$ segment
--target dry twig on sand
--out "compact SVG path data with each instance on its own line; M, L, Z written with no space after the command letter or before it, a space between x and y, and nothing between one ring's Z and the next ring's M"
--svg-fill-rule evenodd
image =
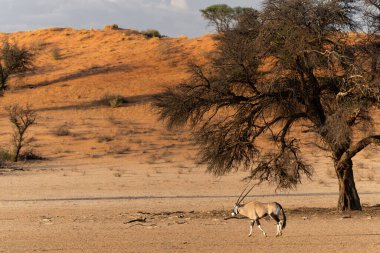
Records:
M146 218L147 220L146 216L145 218L142 218L132 219L128 221L124 222L124 224L126 224L136 222L146 222Z

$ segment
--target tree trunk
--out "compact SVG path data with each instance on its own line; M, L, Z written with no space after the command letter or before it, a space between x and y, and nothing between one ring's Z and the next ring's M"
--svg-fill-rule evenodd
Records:
M335 165L336 172L339 184L339 192L338 209L339 211L358 210L362 210L359 196L356 189L352 168L353 164L351 159L345 159L347 160L337 162Z

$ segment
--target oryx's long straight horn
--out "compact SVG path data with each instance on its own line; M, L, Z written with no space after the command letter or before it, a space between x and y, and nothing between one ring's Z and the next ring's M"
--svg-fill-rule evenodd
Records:
M239 204L244 200L244 199L252 190L254 187L253 185L245 194L240 200L240 201L236 203Z
M241 197L244 193L247 188L248 188L248 183L247 185L241 193L240 196L239 196L237 201L236 204L237 204L241 203L239 202Z

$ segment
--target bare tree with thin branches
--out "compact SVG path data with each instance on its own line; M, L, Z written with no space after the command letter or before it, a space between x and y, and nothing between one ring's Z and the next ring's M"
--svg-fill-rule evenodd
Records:
M26 131L31 125L35 124L36 119L36 115L35 111L28 106L24 107L18 105L14 105L6 108L10 122L12 123L14 129L12 143L14 148L13 161L16 162L19 160L21 149L25 146L26 142Z

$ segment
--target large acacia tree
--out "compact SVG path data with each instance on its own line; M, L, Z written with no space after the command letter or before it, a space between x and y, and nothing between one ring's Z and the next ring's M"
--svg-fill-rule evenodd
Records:
M238 169L250 170L250 178L263 182L268 181L275 182L279 188L294 188L301 180L302 175L311 176L314 169L302 159L300 151L303 140L303 132L314 135L318 140L318 147L330 151L339 184L338 210L360 210L361 206L354 179L352 158L369 145L380 143L380 135L371 135L369 130L372 122L372 110L380 105L379 62L377 58L378 42L376 36L354 33L358 27L357 20L364 11L357 0L265 0L261 11L246 10L235 16L234 25L225 27L217 36L218 47L214 57L209 65L202 66L193 64L191 68L192 76L187 82L169 89L155 97L154 105L158 110L160 117L167 122L168 127L179 127L189 124L200 149L200 158L208 164L208 170L219 176ZM296 127L302 125L304 130L300 132ZM273 145L268 145L268 139Z

